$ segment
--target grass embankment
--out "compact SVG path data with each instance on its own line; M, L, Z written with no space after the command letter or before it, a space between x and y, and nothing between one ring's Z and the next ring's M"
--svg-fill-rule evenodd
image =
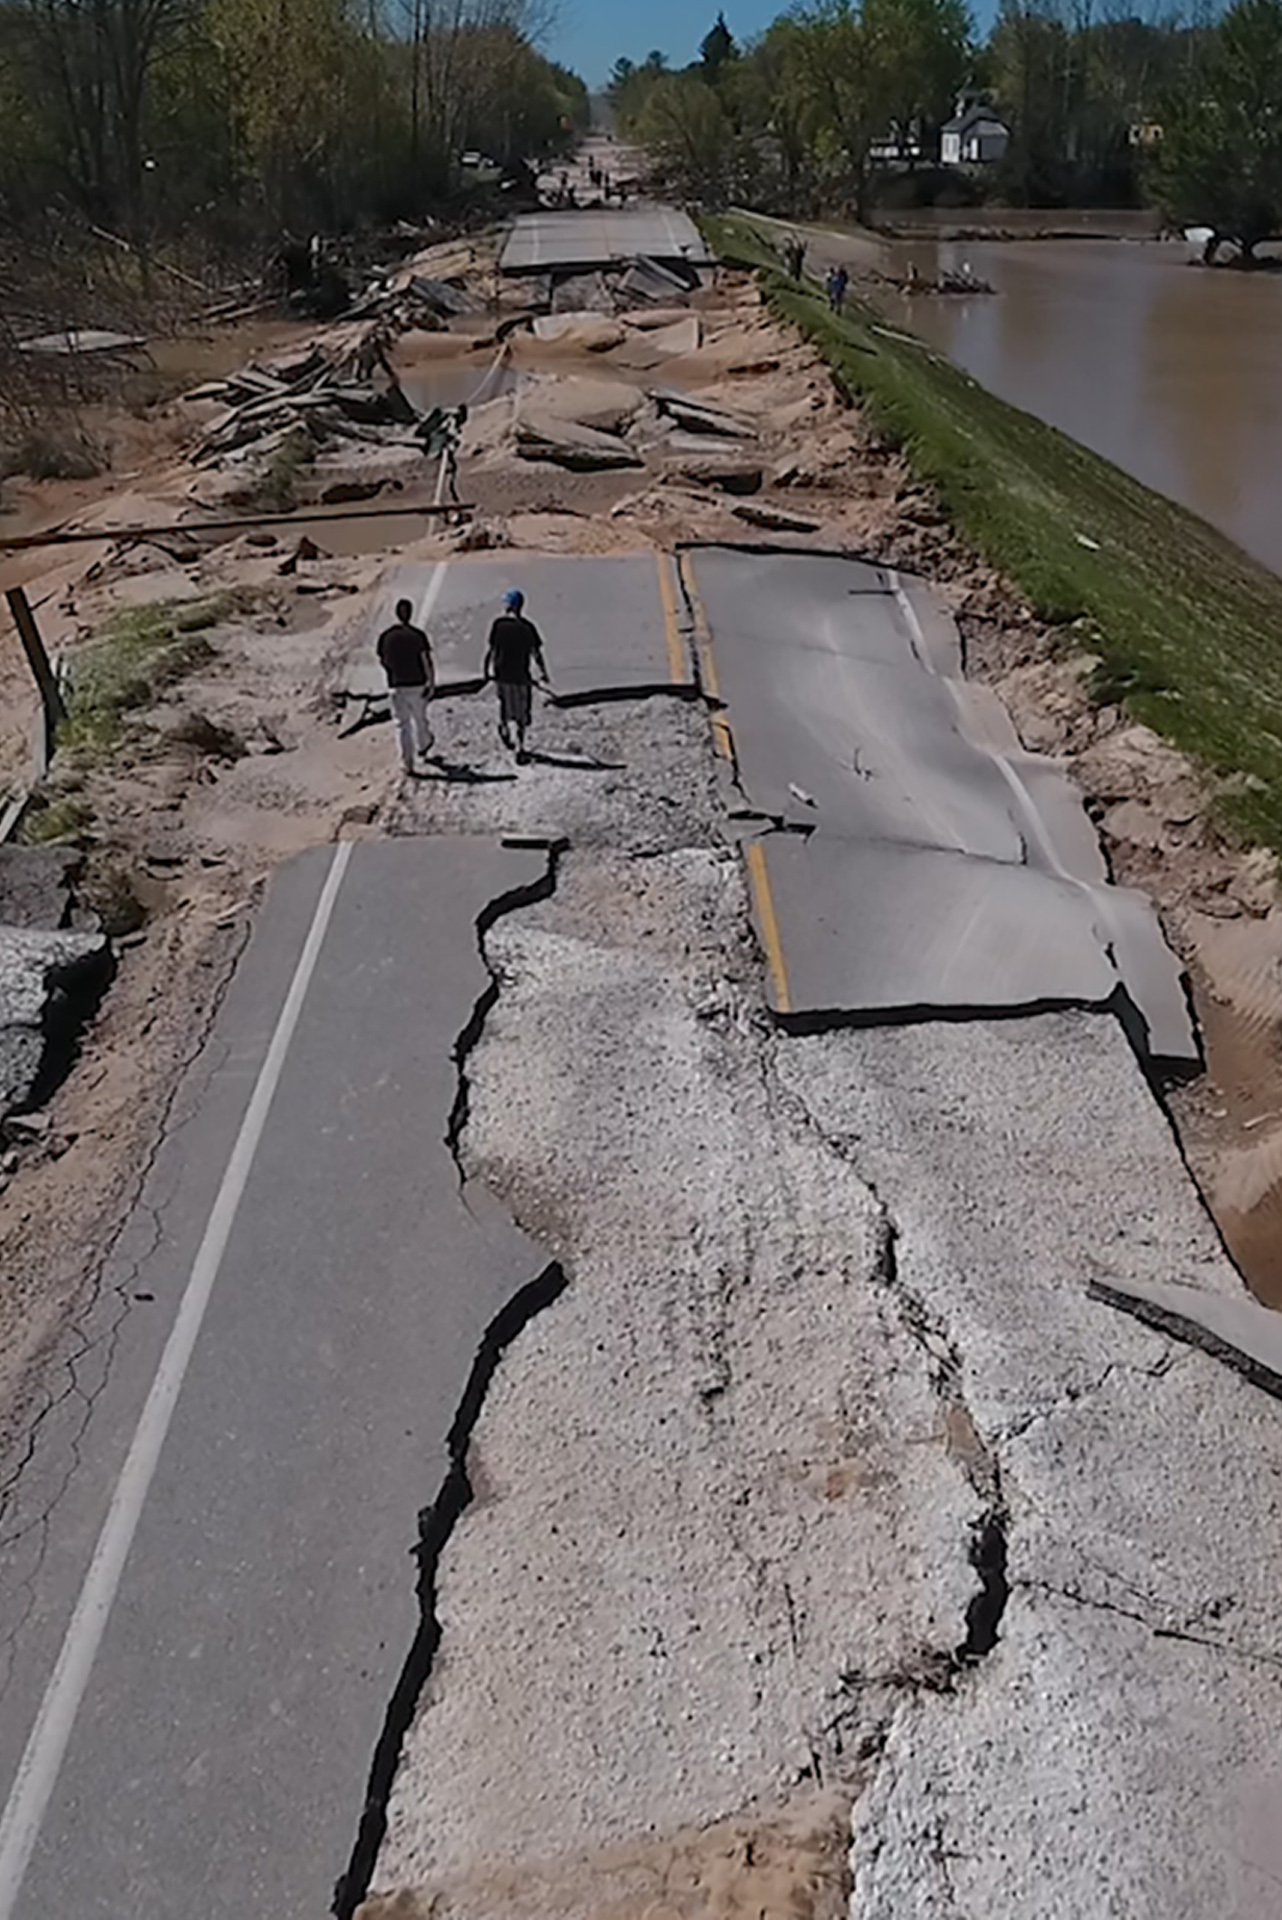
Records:
M88 857L79 897L98 912L103 928L113 939L132 933L144 923L146 912L128 856L113 846L109 822L103 831L94 802L94 771L113 766L127 745L130 720L213 655L206 633L235 610L236 595L228 593L193 602L170 602L117 612L75 657L67 690L68 714L58 729L58 755L48 780L34 798L20 831L27 844L77 847ZM216 737L223 730L195 715L191 724Z
M982 557L1018 586L1044 620L1073 628L1065 639L1100 656L1093 690L1102 703L1115 701L1224 779L1216 810L1232 830L1282 851L1282 581L1200 520L1059 432L1002 401L925 345L887 330L872 307L852 300L843 319L833 317L817 287L800 288L781 273L777 256L746 219L708 220L708 240L724 260L758 269L772 310L808 335L881 435L904 452L918 477L933 484L952 523Z
M225 596L194 602L164 603L118 612L76 657L71 670L68 717L59 729L59 746L82 759L92 759L118 745L130 713L151 705L159 694L209 658L212 650L204 634L226 616L230 603Z

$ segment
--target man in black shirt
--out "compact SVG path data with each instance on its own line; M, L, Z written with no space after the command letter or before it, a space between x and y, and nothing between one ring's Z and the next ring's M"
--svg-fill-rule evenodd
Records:
M431 751L433 736L428 716L428 704L434 691L435 677L431 647L427 634L412 623L413 605L405 598L396 605L397 622L382 633L377 642L378 656L387 678L390 705L397 727L404 772L414 774L417 759L426 757Z
M532 710L532 667L545 686L549 683L539 630L523 615L524 595L514 588L505 595L505 612L492 623L483 670L485 678L494 678L499 700L499 733L504 745L511 748L515 729L518 760L526 759L525 741Z

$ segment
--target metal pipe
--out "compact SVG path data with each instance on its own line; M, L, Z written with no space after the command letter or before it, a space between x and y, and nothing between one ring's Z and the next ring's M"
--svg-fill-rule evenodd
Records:
M140 527L53 530L0 538L0 553L81 542L145 540L163 534L185 533L195 537L208 532L220 532L275 525L302 525L336 521L450 514L469 515L476 511L474 503L425 503L416 505L377 506L355 511L351 506L320 509L303 509L290 513L248 515L226 520L173 522Z

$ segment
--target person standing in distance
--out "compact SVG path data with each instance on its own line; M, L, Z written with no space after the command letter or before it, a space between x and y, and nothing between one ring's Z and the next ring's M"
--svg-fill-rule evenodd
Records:
M532 668L546 687L548 678L539 631L523 613L524 595L514 588L505 595L505 611L492 624L483 669L484 678L494 680L499 702L499 735L505 747L512 748L514 733L518 760L526 760L526 737L532 713Z
M417 772L417 761L432 752L433 736L427 709L435 687L434 661L427 633L412 623L413 605L407 598L396 604L396 622L381 634L377 643L378 657L386 675L391 711L397 727L403 769L408 775Z

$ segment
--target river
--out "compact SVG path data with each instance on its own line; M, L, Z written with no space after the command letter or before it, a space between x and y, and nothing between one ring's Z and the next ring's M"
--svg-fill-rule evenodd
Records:
M1282 274L1212 271L1192 263L1185 243L1073 239L1006 241L912 239L879 248L883 270L903 273L911 260L924 278L969 266L996 294L969 297L886 294L879 302L891 318L928 339L996 394L1055 425L1209 521L1274 570L1282 572Z

